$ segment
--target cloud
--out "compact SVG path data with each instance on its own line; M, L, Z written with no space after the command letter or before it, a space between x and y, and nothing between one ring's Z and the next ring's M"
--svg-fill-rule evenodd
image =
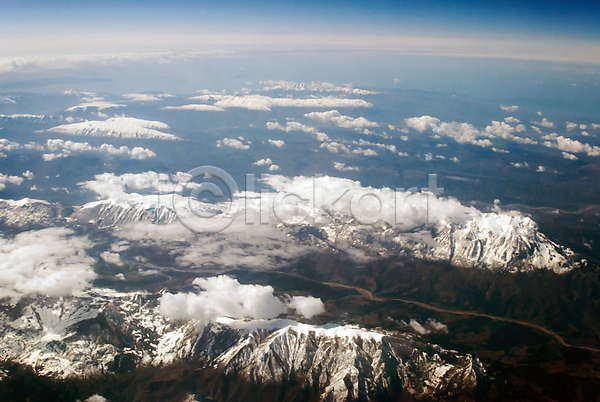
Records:
M276 146L276 147L280 148L286 143L282 140L275 140L269 139L268 142L272 145Z
M572 131L573 129L578 128L579 125L575 123L570 122L566 122L566 128L568 131Z
M153 102L162 100L167 97L174 97L173 95L167 94L128 94L121 96L124 98L130 101L135 102Z
M566 152L562 152L563 158L571 160L578 160L577 156L574 155Z
M528 163L526 162L521 162L515 163L511 162L511 165L515 167L516 168L520 168L529 167Z
M101 253L101 258L106 262L112 264L121 266L123 263L119 254L117 253L112 253L108 251L104 251L106 252Z
M555 127L554 123L547 120L547 118L543 118L541 122L534 122L534 124L540 125L547 128L553 128Z
M281 130L289 133L293 131L300 131L312 134L320 141L330 141L329 137L324 133L318 131L313 127L307 126L298 122L292 121L288 121L285 126L284 126L277 122L267 122L266 125L269 130Z
M49 132L72 135L93 136L100 137L104 136L124 138L147 139L174 140L180 140L180 138L174 135L165 133L159 130L169 129L169 126L161 122L127 117L114 117L103 121L88 121L77 123L63 125L51 128L45 131Z
M410 127L422 133L431 128L438 125L440 122L440 120L436 118L426 115L420 117L416 117L405 119L406 124Z
M271 171L271 172L280 170L280 167L277 165L274 164L269 167L269 171Z
M310 319L315 315L321 314L325 312L325 307L321 299L315 298L311 296L294 296L289 304L289 308L295 309L298 314Z
M132 159L141 160L157 156L152 150L140 147L135 147L132 149L126 146L121 146L119 149L110 144L103 144L98 147L94 147L86 142L80 142L66 141L59 139L48 139L46 145L46 149L52 153L42 155L45 161L50 161L59 158L64 158L72 155L73 152L93 152L108 155L112 155L127 156Z
M333 153L339 153L341 152L346 153L350 153L350 152L349 148L345 145L337 142L323 142L319 147L324 148Z
M23 173L23 178L24 176L27 180L31 180L35 177L34 175L31 171L27 170L27 171Z
M218 144L215 146L220 147L225 146L232 147L238 149L248 149L251 147L250 146L237 139L225 138L222 140L218 140L216 144Z
M512 106L501 106L500 108L505 111L511 112L515 112L519 110L519 106L514 105Z
M5 189L7 184L11 184L19 186L23 182L23 178L22 178L18 176L13 176L0 173L0 191L4 189Z
M334 162L334 168L339 171L358 171L359 169L358 167L348 166L347 167L344 163L338 162Z
M339 127L343 128L347 128L358 129L370 127L379 127L378 123L370 121L363 117L354 118L340 114L337 110L333 110L325 112L313 112L305 114L304 116L318 122L323 123L330 123L334 124Z
M520 120L514 117L510 116L505 118L504 121L509 124L515 124L520 123Z
M193 100L215 101L214 106L225 108L244 108L249 110L270 111L272 107L289 107L312 108L317 107L321 108L342 107L348 108L367 107L372 107L372 104L361 99L340 98L329 96L329 97L297 99L291 98L276 98L260 95L245 95L241 96L235 95L228 95L213 94L209 95L202 95L190 98Z
M403 153L399 153L395 145L391 144L374 143L361 139L358 141L353 141L354 144L361 146L373 146L389 150L390 152L397 153L400 155L403 155Z
M224 275L216 277L202 278L196 278L192 283L203 290L198 293L179 293L175 294L167 293L162 296L160 302L160 313L166 317L174 320L195 319L202 323L206 323L214 320L219 317L261 319L274 318L287 311L287 305L274 295L274 290L271 286L251 285L240 284L237 280Z
M54 296L62 296L81 290L89 285L96 276L92 268L94 259L86 255L85 249L93 247L91 243L87 238L74 236L72 230L64 228L50 228L41 230L25 232L18 234L12 239L0 238L0 297L19 298L24 295L35 294Z
M85 102L83 102L78 105L69 108L65 111L74 111L81 110L85 111L89 108L95 108L99 110L102 110L111 108L115 108L126 107L127 105L105 101L104 99L99 97L94 97L96 98L90 99L84 98Z
M371 149L363 149L359 147L359 148L354 149L352 152L354 154L358 154L366 156L377 156L377 152Z
M187 60L191 58L200 58L208 56L225 54L221 51L207 51L203 52L185 52L181 53L167 52L156 52L134 53L133 52L94 54L82 54L50 56L10 57L0 58L0 73L15 72L34 72L44 70L51 70L81 68L91 64L107 65L142 62L150 62L164 64Z
M267 159L261 159L256 162L253 163L253 165L261 166L265 165L269 165L273 164L272 160L269 158L265 158Z
M556 140L556 145L550 141L543 142L548 147L553 147L557 148L562 151L570 153L585 153L589 156L600 156L600 147L591 145L586 143L582 143L579 141L570 139L563 136L558 136L554 139L554 136L548 137Z
M331 83L323 82L311 82L310 84L298 83L291 81L278 81L268 80L269 81L260 81L260 83L266 86L261 90L266 91L275 91L279 90L288 91L298 91L321 92L342 92L352 94L364 95L373 94L378 94L378 92L355 88L353 88L349 85L343 87L337 86Z
M168 106L163 108L163 109L168 110L183 110L204 111L209 111L224 112L225 110L224 108L212 105L204 104L187 104L189 105L175 106Z
M545 172L546 170L544 166L539 165L536 171L537 172Z

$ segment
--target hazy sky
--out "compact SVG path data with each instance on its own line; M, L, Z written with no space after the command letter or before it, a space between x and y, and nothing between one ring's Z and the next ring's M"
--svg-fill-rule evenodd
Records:
M126 52L172 51L183 52L223 49L370 49L414 53L426 53L592 62L600 64L600 6L598 2L498 1L483 3L476 1L335 1L331 2L309 1L227 1L217 2L195 1L130 1L126 2L34 1L0 2L0 58Z

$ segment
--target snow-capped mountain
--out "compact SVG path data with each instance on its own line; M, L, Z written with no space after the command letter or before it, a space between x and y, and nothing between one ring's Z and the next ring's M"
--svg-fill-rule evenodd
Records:
M1 359L30 365L40 374L65 378L71 376L79 377L109 372L117 373L130 371L142 365L155 367L194 361L199 363L198 377L206 386L202 391L204 396L220 401L233 401L240 395L256 395L258 391L264 400L285 394L285 400L374 400L404 393L417 397L447 397L453 395L467 395L475 389L485 373L477 359L421 342L414 336L370 331L351 326L336 325L316 326L285 320L247 322L227 319L203 327L193 320L185 322L170 322L158 313L157 301L159 295L140 292L126 293L95 289L84 294L60 298L39 297L13 307L3 306L0 312L1 331L0 335Z
M128 117L113 117L103 121L87 121L69 124L65 124L48 129L47 131L53 133L100 137L113 137L143 139L178 140L181 139L175 135L162 132L161 130L169 129L169 126L161 122L155 121L151 121Z

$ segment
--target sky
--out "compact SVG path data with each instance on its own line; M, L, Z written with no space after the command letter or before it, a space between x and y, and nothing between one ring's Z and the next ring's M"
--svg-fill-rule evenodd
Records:
M600 4L591 1L561 2L496 0L483 5L475 1L342 1L320 2L233 1L215 2L178 0L171 2L157 1L97 2L61 1L53 2L30 0L0 3L0 57L27 57L43 55L83 54L112 52L195 51L222 49L373 49L377 50L493 57L524 58L600 63Z

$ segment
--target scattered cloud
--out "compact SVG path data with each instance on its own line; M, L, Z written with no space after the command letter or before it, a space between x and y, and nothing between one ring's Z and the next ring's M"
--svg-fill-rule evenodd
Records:
M536 171L537 172L545 172L546 170L544 166L539 165Z
M290 309L296 309L298 313L308 318L325 311L321 300L310 297L293 297L288 304L275 296L273 287L269 286L246 284L240 284L237 280L227 276L223 275L217 277L197 278L192 283L201 289L198 293L179 293L175 294L167 293L162 296L160 303L160 310L161 314L173 320L188 319L194 319L202 323L207 323L221 317L244 319L267 319L274 318L286 312Z
M516 124L520 123L520 120L514 117L510 116L505 118L504 121L509 124Z
M160 101L168 97L174 97L173 95L167 94L128 94L121 96L124 98L130 101L137 102L151 102Z
M12 239L0 238L0 297L9 297L19 299L22 295L37 294L52 296L62 296L81 290L90 285L90 281L97 277L92 268L94 259L86 255L85 249L92 247L92 243L86 238L74 236L71 229L55 227L36 231L30 231L18 234Z
M204 104L186 104L188 105L176 106L168 106L163 108L163 109L168 110L182 110L203 111L209 111L224 112L225 110L224 108L212 105Z
M0 173L0 191L5 189L7 184L11 184L19 186L23 182L23 178L18 176L13 176Z
M515 112L519 110L519 106L514 105L512 106L501 106L500 108L505 111L511 112Z
M566 121L566 129L569 131L571 131L579 126L578 124Z
M266 125L269 130L281 130L287 132L300 131L312 134L320 141L330 141L329 137L324 133L320 132L313 127L307 126L298 122L294 121L288 121L285 126L284 126L277 122L267 122Z
M93 152L108 155L128 156L129 158L139 160L156 157L156 154L152 151L148 149L140 147L135 147L132 149L126 146L122 146L117 148L110 144L103 144L99 147L95 147L86 142L80 142L66 141L59 139L48 139L46 145L46 149L51 152L43 155L43 159L46 161L50 161L59 158L64 158L72 155L73 152Z
M331 123L342 128L363 129L369 127L379 127L378 123L370 121L363 117L355 118L343 115L336 110L333 110L325 112L313 112L305 114L304 116L320 123Z
M319 147L324 148L333 153L350 153L350 152L349 148L345 145L337 142L323 142Z
M548 119L547 118L543 118L541 122L534 122L534 124L540 125L547 128L554 128L555 126L553 122L548 121Z
M285 145L285 142L282 140L275 140L269 139L268 142L272 145L277 147L280 148L284 145Z
M226 146L238 149L243 149L245 150L250 148L250 146L237 139L225 138L223 140L219 140L216 142L216 146L219 147Z
M261 166L266 165L272 165L273 163L271 159L269 158L265 158L267 159L261 159L256 162L253 163L253 165Z
M347 167L344 163L338 162L334 162L334 168L339 171L358 171L359 169L358 167L348 166Z
M244 95L240 96L236 95L209 94L192 97L191 100L215 101L214 106L225 108L244 108L250 110L269 111L274 107L288 107L311 108L317 107L321 108L342 107L347 108L368 107L372 107L372 104L361 99L354 99L333 97L309 98L300 99L290 98L276 98L260 95Z
M566 152L562 152L563 158L571 160L578 160L577 156L574 155Z
M342 92L350 94L364 95L373 94L378 94L378 92L355 88L352 88L351 85L343 86L337 86L331 83L323 82L311 82L310 84L298 83L291 81L278 81L269 80L259 82L264 85L263 91L278 91L276 90L290 91L325 92Z

